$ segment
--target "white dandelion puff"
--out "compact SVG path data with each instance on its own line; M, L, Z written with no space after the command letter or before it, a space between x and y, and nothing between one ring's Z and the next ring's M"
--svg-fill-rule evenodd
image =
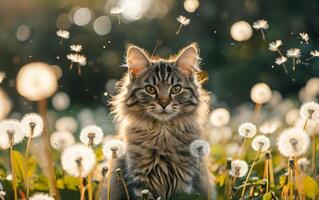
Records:
M76 120L72 117L68 116L65 116L60 118L55 122L55 126L56 130L61 131L68 131L72 133L73 133L77 130L78 126L78 124Z
M253 149L258 152L264 152L268 150L270 146L270 142L269 138L263 135L258 135L260 136L257 136L253 139L252 144L251 143Z
M277 144L279 150L282 155L286 157L292 157L299 156L305 153L307 150L309 146L310 141L309 137L302 129L296 128L290 128L285 130L280 134L280 135L278 139Z
M183 26L186 26L190 24L190 19L189 19L186 17L182 15L181 15L175 19L180 23L180 25L176 33L177 34L179 34L180 31Z
M90 125L85 127L81 130L80 136L80 140L82 143L92 147L92 146L96 146L100 144L102 141L103 137L103 133L102 129L98 126L94 125Z
M248 122L244 122L246 123L243 123L239 126L238 131L241 136L247 138L251 138L255 136L256 134L256 126L252 123Z
M92 170L95 165L96 159L96 157L93 150L90 148L82 144L76 144L74 145L69 147L64 150L62 154L61 159L62 168L69 174L76 177L86 177Z
M81 52L83 48L82 45L78 45L74 44L70 46L70 50L79 53L77 52Z
M43 131L43 120L41 116L35 113L30 113L28 114L27 114L22 118L21 123L23 130L25 133L27 137L33 137L31 138L37 137L41 135Z
M271 134L275 133L276 130L281 126L281 122L278 120L268 120L270 121L266 121L259 126L259 131L263 134Z
M299 33L300 38L301 38L307 45L309 41L309 37L308 33L301 32L303 33Z
M32 195L29 199L30 200L53 200L55 199L51 196L47 194L43 193L36 193Z
M19 143L22 142L25 137L25 134L22 128L22 126L20 122L17 120L12 119L8 120L4 120L1 122L0 123L0 146L4 149L10 148L9 147Z
M73 67L73 63L77 63L78 70L78 74L81 75L81 66L85 66L87 64L87 60L85 56L84 55L71 53L67 55L67 59L71 61L71 63L69 68L71 71Z
M266 103L270 101L272 96L272 92L268 85L265 83L257 83L252 87L250 95L252 101L257 104L262 104Z
M53 133L52 133L50 137L50 143L53 149L60 151L65 149L66 148L74 144L75 143L75 139L72 133L71 133L67 131L57 131Z
M60 43L61 44L64 42L62 41L70 38L70 35L68 31L66 30L59 30L56 32L57 36L61 38Z
M281 53L279 47L283 45L282 41L280 40L275 40L277 41L270 42L269 45L268 49L271 51L278 52L280 55Z
M302 105L300 109L300 114L303 119L315 121L319 121L319 104L315 102L307 102Z
M229 123L230 119L230 115L228 110L224 108L218 108L213 111L212 112L210 116L210 122L211 122L213 126L217 127L221 127L225 126Z
M243 177L247 174L248 170L248 165L246 161L242 160L233 160L231 163L231 168L229 172L231 176L238 177Z
M198 139L196 140L194 140L190 145L190 151L191 155L198 158L202 158L204 156L208 155L210 151L210 147L207 141Z
M299 118L299 119L295 121L294 126L294 127L302 129L304 129L305 132L310 135L317 134L319 133L319 125L318 121L309 120L301 118Z
M109 160L123 156L125 153L125 146L124 142L123 142L119 140L111 140L107 142L103 145L103 154L107 160Z
M121 23L120 19L120 15L123 11L123 9L122 9L117 6L116 6L112 8L111 7L110 13L114 15L117 15L118 23L119 25Z
M288 125L292 125L298 120L300 113L299 109L294 108L294 109L289 110L285 115L285 121L287 124Z
M252 26L254 28L257 30L260 30L262 35L263 40L266 40L266 37L264 31L269 28L269 25L267 21L263 19L260 20L256 21L255 21Z

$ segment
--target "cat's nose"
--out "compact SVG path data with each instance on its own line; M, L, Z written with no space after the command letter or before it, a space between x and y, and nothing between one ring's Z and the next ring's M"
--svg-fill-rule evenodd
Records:
M169 101L160 101L158 102L160 106L164 109L165 109L168 104L169 106Z

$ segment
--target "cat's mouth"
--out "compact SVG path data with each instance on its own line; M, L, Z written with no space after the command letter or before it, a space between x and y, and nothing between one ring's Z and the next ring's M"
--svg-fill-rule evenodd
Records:
M161 121L168 121L175 117L178 114L175 112L168 112L164 110L161 112L155 112L157 113L153 112L151 113L152 117L153 117L158 120Z

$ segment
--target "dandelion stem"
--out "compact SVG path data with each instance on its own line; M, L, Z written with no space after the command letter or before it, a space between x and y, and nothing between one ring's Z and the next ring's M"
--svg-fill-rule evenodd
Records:
M123 177L121 173L121 171L118 167L118 169L116 169L118 179L120 180L123 186L125 191L126 197L127 200L130 200L130 198L127 186Z
M244 199L244 196L247 184L253 169L256 163L256 162L259 158L260 151L258 151L256 155L256 157L253 162L249 171L246 178L243 189L241 194L241 198L239 199Z
M262 37L265 42L266 40L266 36L263 29L259 29L261 30Z
M29 158L28 153L29 155L29 150L32 138L34 131L35 126L34 124L30 124L30 131L31 129L30 136L28 138L27 144L25 152L26 168L26 178L25 182L26 192L26 197L28 200L29 196L29 190L30 186L29 179L28 173L29 175Z
M234 176L232 181L231 182L229 187L230 189L228 197L228 200L231 200L232 198L233 192L233 188L235 185L237 178L237 176Z
M205 173L205 174L207 181L207 194L208 200L212 199L211 198L211 193L210 182L208 169L204 159L201 159L201 162L203 166Z
M110 200L111 200L110 195L111 197L111 190L110 192L111 188L111 180L113 168L112 163L113 165L113 157L110 162L109 170L110 168L109 172L107 186L107 199Z
M242 144L239 152L237 156L235 157L239 158L237 157L241 158L244 156L242 154L244 149L246 145L246 143L247 137L244 137L244 140Z
M285 64L283 62L282 66L285 72L285 74L288 74L288 70Z
M82 74L80 65L79 63L77 67L78 69L78 75L81 76L81 74Z
M273 188L275 187L274 176L273 162L272 161L271 155L270 154L269 163L269 175L270 183L270 187Z
M289 162L288 170L288 174L289 178L288 178L289 180L288 181L290 193L289 191L289 199L292 200L293 200L293 195L294 197L293 192L294 194L293 181L293 170L292 166L289 165L291 165Z
M13 153L13 144L12 146L13 140L12 142L13 138L10 138L11 141L10 144L11 142L10 147L10 157L11 165L12 179L12 183L14 194L14 200L18 200L17 187L15 170L14 169Z
M252 121L255 122L258 120L259 114L261 110L262 106L262 104L256 103L253 115L253 117Z
M83 179L84 178L80 177L80 200L85 200L85 188L83 184Z
M117 14L118 24L121 24L120 19L120 14Z
M295 70L295 57L292 57L293 61L293 68L292 68L294 72Z
M307 125L309 118L307 118L304 124L303 129L305 131L306 131Z
M180 24L180 25L176 33L176 35L178 35L183 25L184 24Z
M100 180L98 185L98 189L96 190L95 197L94 199L97 200L99 199L100 191L101 193L102 188L106 173L107 173L108 169L109 168L104 167L102 170L101 174L102 176Z
M266 155L266 159L264 167L264 178L266 178L266 193L270 192L269 191L269 159Z
M88 194L89 200L92 200L93 199L92 184L92 175L93 174L89 173L88 178Z
M313 60L311 59L315 58L315 56L311 56L313 57L310 57L304 60L306 61Z
M311 139L312 137L312 169L313 177L316 177L316 137L315 133L313 133Z

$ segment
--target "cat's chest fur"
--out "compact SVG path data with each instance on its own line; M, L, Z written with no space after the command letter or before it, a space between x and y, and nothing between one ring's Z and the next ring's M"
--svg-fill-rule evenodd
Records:
M145 188L136 188L139 189L148 189L153 193L155 197L162 197L163 199L167 199L177 192L190 192L192 184L192 180L197 171L196 159L191 156L189 150L189 146L192 141L197 138L197 134L196 134L190 130L184 131L173 129L169 126L162 125L160 126L155 126L154 128L146 130L135 127L128 130L127 141L127 158L129 170L132 173L134 181Z

